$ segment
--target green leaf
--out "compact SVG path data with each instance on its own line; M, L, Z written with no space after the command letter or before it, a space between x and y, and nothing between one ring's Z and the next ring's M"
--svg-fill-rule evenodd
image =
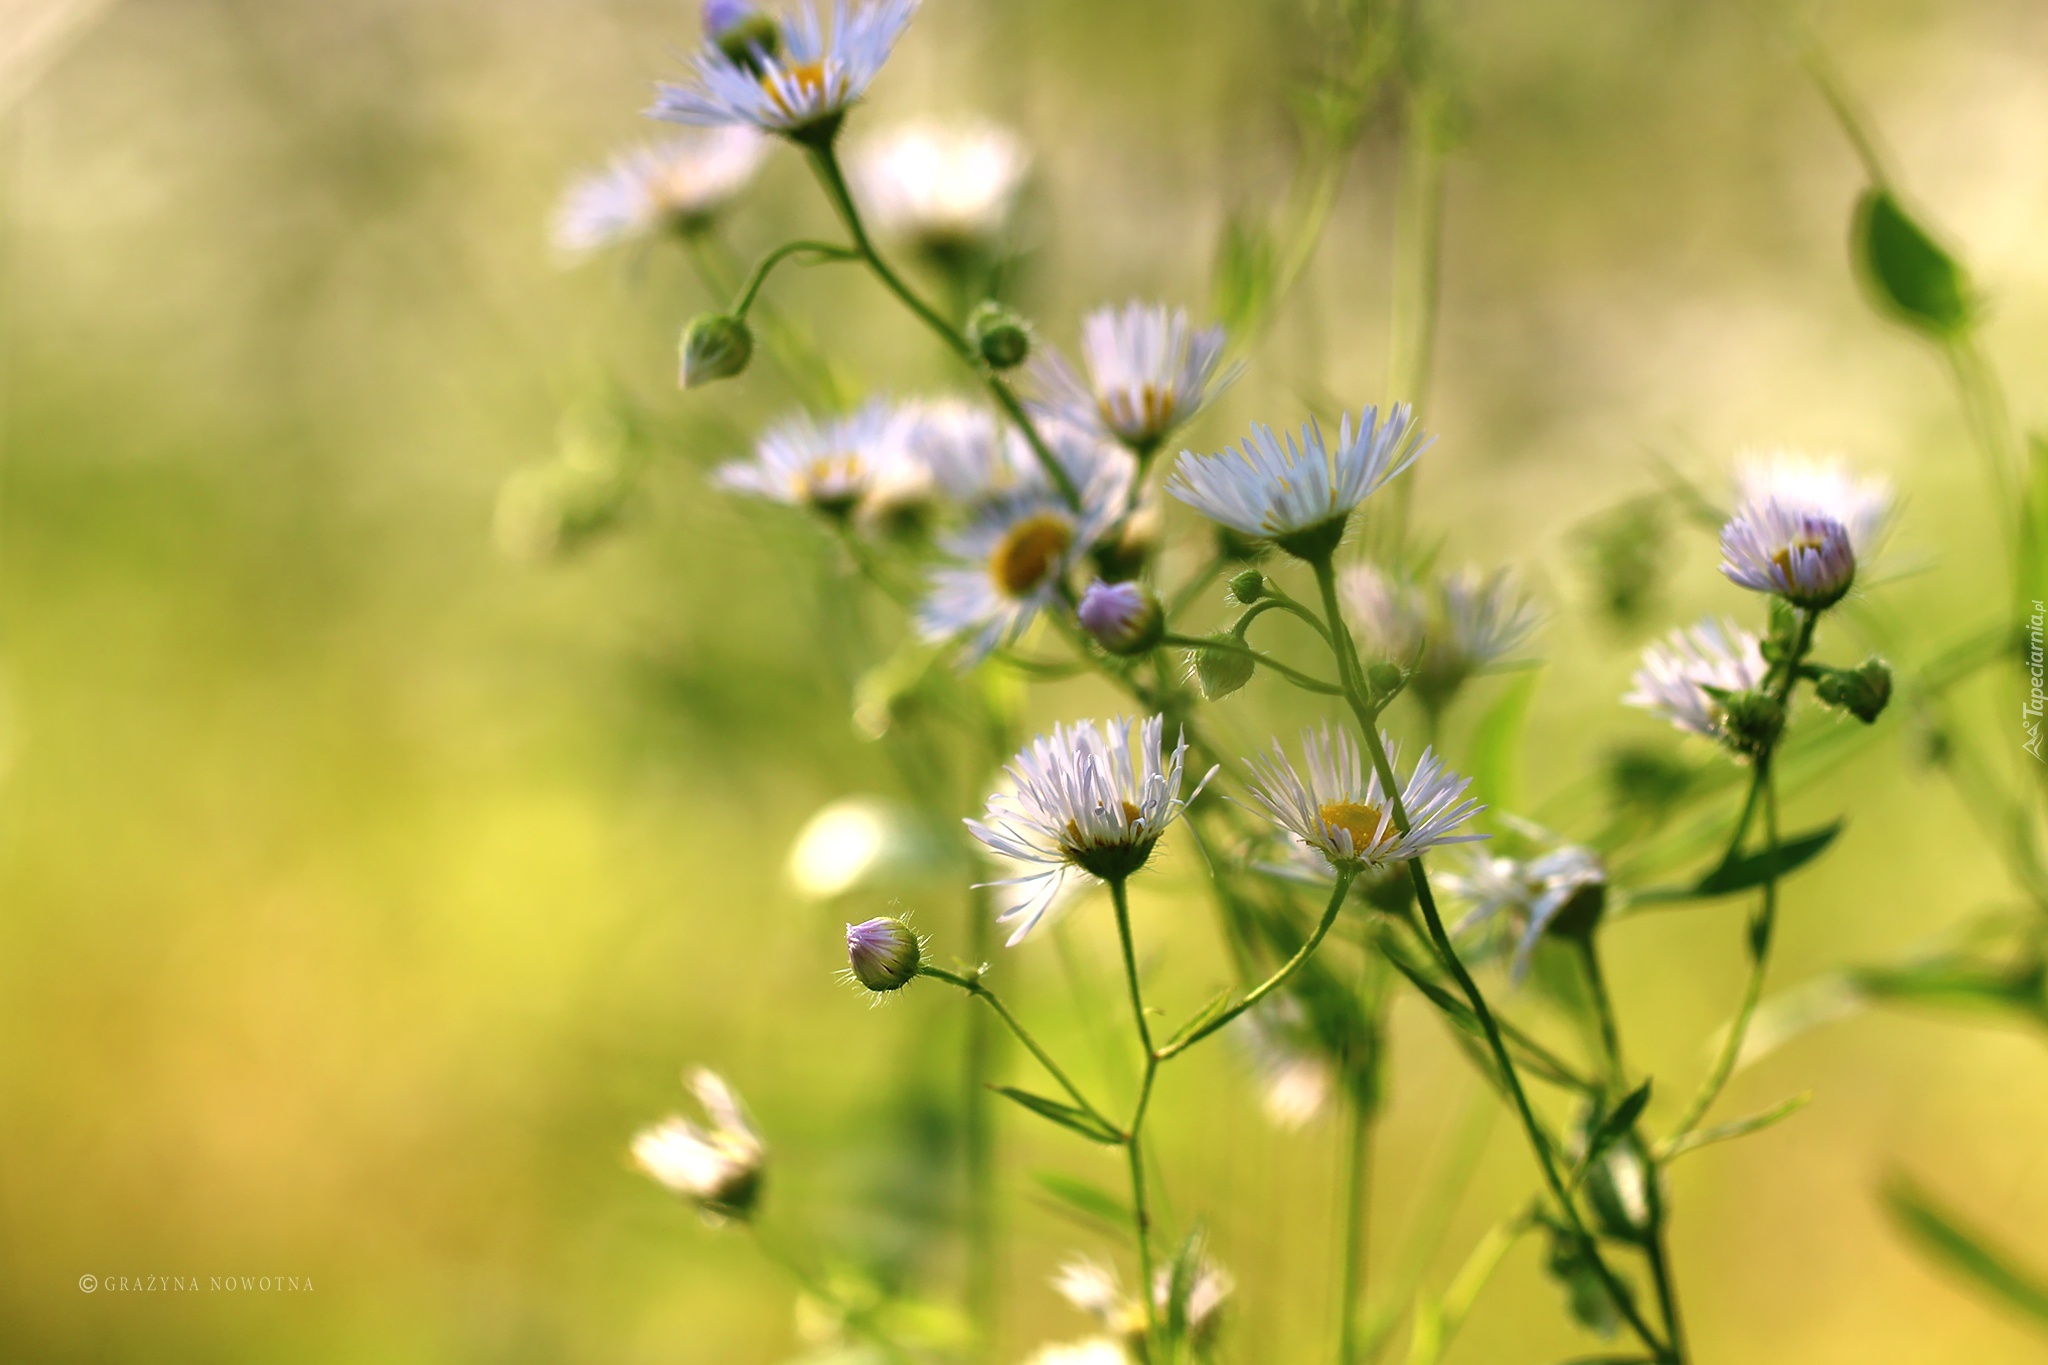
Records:
M1106 1225L1110 1230L1120 1234L1135 1226L1135 1219L1128 1205L1117 1197L1086 1181L1054 1172L1035 1172L1032 1178L1048 1197L1047 1203L1088 1223Z
M2017 1309L2048 1329L2048 1279L2018 1264L2011 1255L1943 1209L1902 1174L1895 1173L1886 1181L1881 1194L1888 1211L1905 1235L1928 1257L2012 1308Z
M1646 1079L1641 1085L1624 1097L1593 1131L1589 1137L1583 1167L1589 1167L1596 1163L1609 1147L1629 1132L1642 1113L1650 1098L1652 1083Z
M1962 267L1907 213L1888 190L1872 188L1859 199L1852 226L1852 250L1858 269L1877 306L1908 326L1942 339L1952 336L1968 325L1974 313L1968 283Z
M1849 979L1856 990L1873 1000L1946 1006L2017 1010L2036 1016L2048 1015L2048 968L2040 958L2026 954L2010 964L1957 955L1946 955L1898 967L1864 967L1850 970Z
M1763 850L1730 858L1688 887L1653 888L1632 893L1628 902L1633 906L1725 897L1760 886L1775 877L1781 879L1822 854L1843 829L1844 821L1838 820L1827 826L1782 840L1774 850Z
M1493 811L1514 808L1518 794L1519 762L1523 736L1540 675L1533 670L1516 674L1475 726L1469 753L1468 770L1472 777L1472 796Z
M1121 1140L1121 1136L1078 1108L1011 1086L991 1086L990 1088L1028 1109L1095 1142L1105 1145L1117 1145Z
M1697 1130L1674 1139L1665 1144L1660 1154L1662 1160L1668 1161L1687 1152L1716 1143L1736 1139L1764 1130L1800 1111L1812 1101L1813 1093L1807 1090L1757 1114L1702 1130Z
M1239 335L1253 328L1268 308L1277 282L1276 252L1269 232L1261 225L1234 215L1226 225L1219 244L1212 282L1212 311L1230 334Z

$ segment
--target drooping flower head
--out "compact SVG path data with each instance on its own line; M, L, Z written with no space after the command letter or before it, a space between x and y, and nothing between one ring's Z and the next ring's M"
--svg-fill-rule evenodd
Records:
M1299 441L1256 423L1240 449L1205 455L1183 450L1167 490L1208 518L1246 536L1270 540L1301 559L1319 560L1330 554L1341 539L1350 513L1373 492L1406 469L1432 441L1415 425L1411 408L1403 403L1389 410L1383 422L1377 408L1365 408L1355 428L1348 413L1342 419L1335 447L1327 445L1319 425L1312 421L1302 426Z
M708 1221L748 1218L760 1194L766 1149L740 1103L724 1080L708 1069L698 1068L685 1079L709 1121L708 1126L674 1115L638 1133L630 1144L633 1161L643 1172L662 1185L696 1204Z
M1029 165L1029 156L1021 140L1006 130L984 123L919 122L900 127L866 141L857 149L850 168L860 202L876 229L933 250L986 247L999 237L1008 222Z
M1483 807L1462 797L1470 781L1448 770L1426 748L1400 795L1411 826L1403 834L1376 772L1369 771L1349 733L1325 725L1302 735L1306 777L1296 770L1276 740L1271 758L1248 760L1255 781L1251 792L1262 814L1322 856L1335 869L1356 869L1414 858L1436 845L1477 840L1486 836L1454 831ZM1389 760L1396 763L1399 754L1390 747Z
M1015 945L1032 931L1074 870L1106 880L1124 880L1143 867L1164 831L1214 774L1214 768L1183 798L1186 739L1181 736L1171 753L1162 753L1163 719L1155 714L1134 726L1130 720L1055 726L1050 734L1033 739L1005 768L1013 788L990 796L984 820L965 822L977 838L991 850L1032 868L1025 875L990 884L1019 887L1022 898L998 915L999 922L1017 922L1008 944Z
M1036 354L1031 367L1041 393L1033 408L1049 416L1109 436L1145 458L1173 431L1191 419L1233 376L1217 376L1225 339L1221 326L1192 331L1186 311L1133 301L1120 308L1103 308L1084 317L1081 334L1085 379L1058 353L1048 348Z
M571 258L666 230L685 234L701 230L753 180L769 144L758 133L744 127L724 127L685 134L620 152L602 169L573 181L555 215L552 236L557 249Z
M726 3L707 13L707 38L692 59L696 78L691 84L660 84L652 116L678 123L705 126L742 125L792 137L830 136L847 109L864 95L916 10L918 0L835 0L829 38L820 21L816 0L798 0L776 26L774 40L734 52L730 40L721 41L745 16Z
M1461 872L1446 872L1439 879L1447 895L1467 901L1471 909L1455 928L1458 933L1504 914L1522 923L1510 971L1517 982L1525 977L1537 942L1559 914L1580 897L1606 885L1607 877L1603 862L1591 849L1567 844L1532 860L1490 856L1474 850Z
M964 528L941 542L945 560L930 574L930 589L918 611L919 632L929 641L961 640L963 665L972 665L994 649L1018 640L1040 613L1057 603L1071 573L1122 513L1132 472L1128 464L1104 461L1090 467L1079 453L1063 467L1086 474L1086 480L1075 478L1083 504L1077 512L1042 476L1031 478L1020 470L1011 489L985 498Z
M715 486L811 509L837 519L846 519L869 493L891 476L905 457L894 412L878 399L847 416L822 421L800 412L768 430L760 439L753 459L727 463L712 473Z
M1757 693L1769 672L1758 637L1729 623L1709 618L1692 627L1680 629L1646 649L1623 702L1658 714L1682 730L1722 742L1731 741L1726 696Z

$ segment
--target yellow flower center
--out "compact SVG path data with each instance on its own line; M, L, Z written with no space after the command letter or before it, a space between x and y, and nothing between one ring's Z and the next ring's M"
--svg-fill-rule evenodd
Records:
M1068 820L1065 829L1067 847L1076 849L1084 847L1084 835L1076 820ZM1142 813L1138 806L1128 801L1120 801L1120 805L1126 832L1139 820Z
M762 88L784 115L795 116L813 103L823 94L825 86L824 62L810 62L771 70L762 76ZM796 107L792 107L788 94L794 94Z
M1369 803L1341 801L1324 803L1318 811L1321 822L1327 827L1344 831L1349 835L1354 855L1359 855L1371 849L1380 832L1384 812Z
M1778 569L1787 583L1793 582L1792 558L1795 553L1805 551L1817 551L1823 548L1824 542L1816 539L1800 539L1771 555L1771 561Z
M1175 408L1174 392L1146 383L1135 393L1135 405L1129 392L1116 394L1099 402L1099 410L1106 423L1112 428L1128 436L1143 438L1159 435L1171 426Z
M997 587L1008 596L1022 598L1038 588L1054 570L1073 541L1073 528L1069 522L1051 513L1039 513L1023 519L1011 527L989 557L988 570Z
M822 507L845 507L857 500L864 466L861 458L856 454L842 453L818 457L805 466L801 478L802 491L812 502Z

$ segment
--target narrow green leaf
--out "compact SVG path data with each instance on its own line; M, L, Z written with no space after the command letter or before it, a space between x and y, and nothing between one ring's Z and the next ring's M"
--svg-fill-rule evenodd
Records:
M1757 1114L1706 1129L1688 1133L1665 1144L1661 1153L1662 1160L1667 1161L1685 1153L1713 1144L1743 1137L1764 1130L1800 1111L1812 1101L1813 1093L1807 1090Z
M1276 255L1270 233L1260 224L1235 215L1226 224L1218 247L1212 282L1212 312L1233 336L1252 329L1266 311L1277 283Z
M1960 265L1905 210L1887 190L1872 188L1859 199L1852 226L1852 250L1860 273L1877 306L1908 326L1942 339L1952 336L1970 323L1973 311L1968 282Z
M1782 840L1775 850L1765 850L1731 859L1704 876L1694 887L1694 895L1704 898L1725 896L1756 887L1773 878L1782 878L1820 855L1840 833L1845 822L1838 820L1827 826Z
M1088 1182L1058 1172L1034 1172L1033 1179L1048 1198L1046 1202L1071 1215L1077 1216L1086 1222L1105 1225L1113 1232L1123 1233L1135 1226L1135 1219L1128 1205L1117 1197Z
M2037 1324L2048 1328L2048 1279L2016 1262L2011 1255L1943 1209L1902 1174L1895 1173L1886 1181L1881 1194L1888 1211L1905 1235L1927 1256L1998 1300L2032 1318Z
M1080 1109L1011 1086L992 1086L991 1089L1032 1111L1095 1142L1105 1145L1116 1145L1121 1137Z
M1869 967L1853 969L1848 976L1855 989L1873 1000L1957 1007L2014 1010L2038 1016L2048 1012L2048 964L2029 954L2009 963L1955 955L1946 955L1897 967Z
M1200 1009L1173 1034L1162 1047L1170 1049L1209 1024L1229 1006L1235 993L1231 988L1225 988Z
M1516 674L1476 724L1469 751L1468 770L1472 777L1472 796L1493 811L1513 809L1517 805L1520 755L1524 731L1541 674L1532 670Z
M1651 1080L1645 1080L1641 1085L1624 1097L1589 1136L1586 1155L1582 1164L1587 1168L1593 1166L1610 1147L1630 1131L1649 1101L1652 1085Z

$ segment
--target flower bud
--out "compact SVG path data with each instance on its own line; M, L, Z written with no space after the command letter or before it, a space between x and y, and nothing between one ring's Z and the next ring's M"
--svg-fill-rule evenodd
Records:
M772 19L741 0L705 0L702 10L702 23L706 34L728 60L750 71L759 71L761 57L775 57L780 45L780 30Z
M1384 703L1397 696L1406 682L1406 678L1401 668L1389 661L1382 661L1371 664L1366 670L1366 681L1374 700Z
M681 385L686 388L694 388L713 381L736 376L744 372L750 362L753 346L752 334L743 319L728 314L703 314L692 320L686 329L682 340Z
M1785 721L1785 708L1777 699L1765 693L1752 691L1724 692L1709 688L1709 692L1718 696L1722 710L1721 721L1726 742L1739 752L1753 756L1763 755L1775 745Z
M1874 723L1889 704L1892 683L1890 671L1881 659L1872 658L1854 670L1830 669L1823 671L1815 686L1815 693L1823 703L1849 712L1866 724Z
M1030 353L1032 341L1029 325L1020 315L997 301L987 300L977 306L967 322L968 335L982 359L995 370L1007 370L1023 363Z
M1192 651L1191 673L1204 699L1214 702L1242 689L1255 673L1256 661L1248 654L1234 649L1205 646ZM1236 635L1222 634L1214 637L1216 641L1231 644L1241 644Z
M916 934L900 919L881 917L845 927L850 974L863 988L876 993L893 992L908 984L917 975L921 960L921 944Z
M1266 580L1258 570L1249 568L1230 578L1228 587L1235 600L1244 605L1251 605L1266 595Z
M1076 610L1082 626L1099 645L1109 653L1128 656L1144 653L1156 646L1164 632L1164 613L1155 596L1142 585L1134 582L1113 583L1097 580L1089 585Z

